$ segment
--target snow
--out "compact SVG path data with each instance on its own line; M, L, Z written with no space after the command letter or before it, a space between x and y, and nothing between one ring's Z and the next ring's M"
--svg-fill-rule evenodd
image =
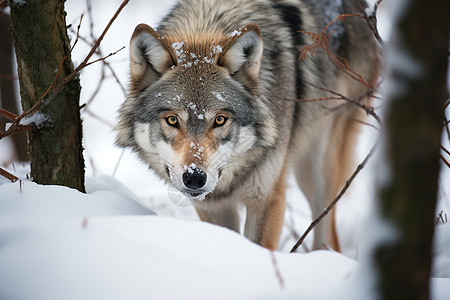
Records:
M21 6L25 4L26 4L26 0L13 0L12 3L20 7Z
M84 195L75 190L62 186L49 186L43 187L26 180L22 180L13 184L4 184L0 185L0 195L3 195L0 204L0 215L2 219L9 218L16 219L14 218L69 217L78 217L122 215L135 215L154 214L152 211L139 204L137 196L119 182L111 177L101 176L90 181L87 185L88 194Z
M189 166L185 164L184 167L185 170L187 170L187 172L191 174L194 173L194 170L197 169L197 165L195 163L191 163Z
M223 52L223 48L219 45L213 45L212 48L213 53L215 54L219 54Z
M22 119L19 124L22 125L34 125L39 128L41 128L47 122L51 122L51 120L49 116L40 112L36 112L36 113L29 115Z
M215 60L213 54L218 54L222 53L223 49L220 45L215 45L215 41L211 47L212 51L208 56L201 57L201 54L196 55L195 53L188 52L183 49L185 46L185 42L175 42L170 45L175 51L177 58L177 62L185 68L190 68L199 64L200 63L204 63L213 64ZM194 61L189 61L190 58Z
M197 110L197 108L196 104L192 103L193 102L189 102L187 105L190 109L196 112Z
M433 255L434 259L432 272L433 276L441 278L449 278L450 276L450 223L438 225L435 228L435 236L440 238L435 238L434 243Z
M235 30L227 35L230 37L239 36L243 33L239 30Z
M225 101L225 100L222 95L218 92L215 91L211 93L217 98L217 99L221 101Z
M367 16L371 16L375 14L375 9L374 5L370 5L372 6L368 6L365 10L366 15L367 13Z
M177 58L177 60L179 64L183 64L186 60L186 56L185 51L181 48L183 48L184 42L174 42L173 44L172 42L172 47L175 51Z
M274 260L271 252L249 241L244 237L225 228L202 222L157 216L136 202L137 197L110 176L87 180L88 195L65 187L38 185L25 180L0 185L0 227L0 299L149 299L281 299L360 299L361 295L369 296L373 287L360 284L368 274L361 273L363 269L356 261L332 251L317 251L306 254L274 253ZM442 274L449 277L448 240L450 233L450 224L438 226L439 235L445 235L440 251L447 251L447 259L439 261ZM433 279L431 285L434 299L445 299L450 291L450 279Z

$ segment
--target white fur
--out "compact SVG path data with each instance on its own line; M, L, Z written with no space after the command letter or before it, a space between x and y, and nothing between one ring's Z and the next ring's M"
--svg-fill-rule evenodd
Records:
M248 127L241 127L239 133L239 138L238 145L234 150L234 155L239 155L245 152L251 148L254 144L256 140L255 132L254 128Z
M150 128L150 124L146 123L136 123L135 128L135 137L137 142L139 146L140 147L147 152L152 153L156 152L150 141L150 132L151 132Z

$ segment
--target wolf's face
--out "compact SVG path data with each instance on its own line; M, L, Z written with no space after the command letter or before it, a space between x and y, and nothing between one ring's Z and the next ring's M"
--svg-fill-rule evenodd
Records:
M128 97L120 112L117 141L119 145L132 147L147 164L162 178L169 182L178 190L192 199L202 200L206 195L214 190L219 183L227 180L239 167L239 163L233 163L233 158L248 151L256 140L256 121L254 97L257 89L257 80L262 52L262 41L258 26L252 23L227 36L199 37L190 40L186 37L159 36L155 31L146 25L141 24L135 30L130 45L131 75L131 83Z

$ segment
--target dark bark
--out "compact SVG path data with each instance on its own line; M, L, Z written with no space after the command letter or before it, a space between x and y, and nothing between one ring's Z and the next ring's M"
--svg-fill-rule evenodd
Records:
M63 58L67 57L61 69L58 79L60 80L73 72L73 65L70 58L70 44L68 39L65 21L64 1L56 0L41 1L37 0L26 0L23 4L10 2L11 10L12 31L16 53L22 105L24 110L30 109L46 91L49 87ZM36 183L62 185L84 191L84 160L82 154L82 134L79 108L80 86L78 78L70 81L61 91L56 94L51 93L46 101L51 101L40 111L51 118L41 129L29 132L29 150L31 162L31 176Z
M385 122L387 135L385 148L389 178L379 191L380 204L383 217L395 226L399 233L395 241L379 245L375 250L374 258L380 275L380 294L382 299L429 299L429 282L432 259L431 255L440 165L439 157L441 134L444 117L444 103L447 97L446 76L447 72L450 11L448 0L425 1L419 0L407 0L402 10L390 45L395 53L404 53L403 60L414 62L407 67L394 62L387 78L395 92L388 96L388 108Z
M15 114L19 114L20 109L19 108L14 84L13 71L13 43L10 28L10 21L8 16L0 10L0 90L1 107ZM22 133L11 136L14 145L16 156L14 159L21 161L28 161L26 135ZM4 128L6 121L11 122L0 116L0 129Z

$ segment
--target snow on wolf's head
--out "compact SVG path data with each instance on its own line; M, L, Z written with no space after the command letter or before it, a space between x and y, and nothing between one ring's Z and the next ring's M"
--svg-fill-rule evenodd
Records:
M255 24L250 24L229 34L202 35L194 34L160 35L148 25L141 24L136 27L130 43L130 65L131 77L128 96L119 113L117 144L124 147L131 147L148 166L178 190L190 198L200 200L217 188L228 183L235 172L245 164L245 156L256 140L255 131L258 116L254 99L258 90L257 85L263 46L259 27ZM233 157L239 156L235 163Z

